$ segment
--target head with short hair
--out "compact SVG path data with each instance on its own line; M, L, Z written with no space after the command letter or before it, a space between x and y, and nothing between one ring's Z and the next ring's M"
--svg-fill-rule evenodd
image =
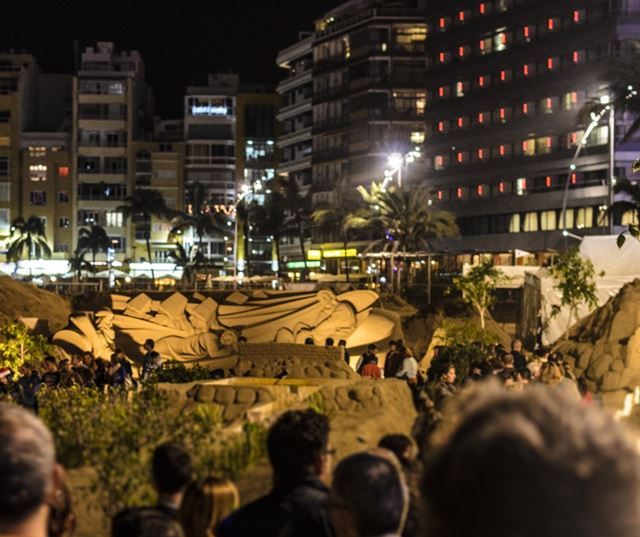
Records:
M155 509L147 508L128 508L119 512L113 519L111 531L111 537L185 537L182 529L176 521L165 514Z
M47 497L52 492L55 466L55 453L52 435L45 425L31 412L16 405L0 402L0 497L0 533L11 533L7 530L26 521L46 503Z
M397 348L395 340L390 340L388 344L388 345L391 350L395 350Z
M400 533L404 524L408 507L408 491L400 468L397 462L393 462L392 455L384 456L379 452L372 451L354 454L342 460L334 471L332 485L332 495L338 503L342 505L350 515L359 536L366 537Z
M220 522L235 510L239 504L239 496L237 488L231 481L211 476L190 483L185 491L181 504L178 519L185 532L186 537L191 537L215 535Z
M315 342L313 338L311 337L307 337L306 339L305 337L304 344L307 345L315 345Z
M501 360L503 367L508 368L510 368L514 366L514 358L512 354L506 354L502 356Z
M409 466L415 459L417 454L416 446L414 440L407 435L399 434L390 434L385 436L379 441L378 446L392 452L404 467Z
M582 405L563 393L538 387L520 391L504 390L484 384L460 401L454 419L440 431L434 450L428 454L422 489L425 508L425 533L433 537L509 537L515 535L522 537L600 537L606 535L632 537L640 534L640 457L634 445L608 415L594 408Z
M374 352L377 348L378 347L374 344L369 344L368 347L368 351L370 352Z
M338 342L338 346L342 347L346 347L346 340L342 339L341 338Z
M71 364L69 359L64 359L59 362L59 367L60 371L69 371L71 368Z
M154 349L155 345L155 343L153 339L147 339L146 341L145 339L144 346L145 350L150 351Z
M556 363L551 361L542 364L540 368L539 378L540 382L549 386L553 386L559 383L563 380L565 376L563 371L560 366Z
M51 372L56 371L57 367L56 363L56 359L52 356L46 356L43 363L46 371Z
M269 459L273 468L274 479L286 482L295 482L311 475L320 476L326 469L326 458L329 439L329 421L327 417L312 410L303 410L288 411L281 415L269 430L267 441Z
M167 442L156 447L153 454L152 465L153 481L158 492L162 494L175 494L183 490L192 479L193 473L190 454L178 443Z
M325 341L325 346L329 347L333 347L334 343L334 339L330 337L327 337Z
M520 352L522 351L522 347L523 345L521 340L517 339L515 339L512 344L512 351L516 352Z

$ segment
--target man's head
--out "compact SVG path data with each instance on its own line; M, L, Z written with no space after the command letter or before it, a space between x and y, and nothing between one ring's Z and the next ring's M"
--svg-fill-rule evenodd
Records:
M275 480L283 482L295 482L310 476L323 477L329 467L328 447L329 433L329 422L326 416L319 414L312 410L304 411L289 411L284 413L274 424L269 431L267 442L269 458L273 469Z
M514 359L513 355L509 354L506 354L502 356L501 361L503 367L506 368L513 368L514 364Z
M157 446L154 452L152 462L152 469L154 485L160 494L171 495L177 494L182 492L193 477L193 472L190 455L181 445L169 442Z
M34 369L33 363L29 362L24 362L20 368L20 373L24 376L29 376L33 373Z
M426 533L433 537L506 537L516 535L523 537L600 537L606 534L627 537L640 535L640 456L635 447L609 416L595 409L584 406L559 392L536 388L520 391L507 391L481 384L475 394L462 401L456 419L450 422L449 430L443 430L435 450L429 454L422 487L426 512Z
M74 367L78 367L83 365L84 363L83 359L83 355L77 354L72 357L72 364Z
M392 452L403 466L410 466L417 456L417 448L414 440L408 436L401 434L390 434L383 437L379 442L378 446Z
M513 341L512 346L512 350L515 352L521 352L522 350L522 341L521 341L517 339Z
M56 361L54 357L50 356L46 356L44 360L44 367L47 372L54 372L57 370Z
M11 370L7 368L0 368L0 384L7 384L9 383L9 379L11 375Z
M146 351L149 352L153 350L155 346L155 343L153 339L146 339L143 346Z
M368 537L389 534L398 534L402 531L408 507L408 491L400 468L390 452L383 456L383 450L354 454L342 460L337 466L333 476L332 487L332 496L337 504L343 507L348 513L359 536Z
M88 351L83 354L83 362L88 368L92 365L94 361L94 357L92 353Z
M346 347L346 340L342 339L338 341L338 346L341 347Z
M114 517L111 530L111 537L183 537L184 534L180 526L176 521L165 514L155 509L145 508L127 508L120 512Z
M390 350L390 351L394 351L397 349L396 342L397 341L391 340L390 340L388 345Z
M376 353L375 352L377 348L375 344L369 344L368 347L368 352L372 353Z
M328 347L333 347L334 345L334 339L330 337L327 337L325 341L325 346Z
M444 364L441 370L440 376L440 380L446 384L451 384L455 383L456 379L456 372L455 367L451 364Z
M55 461L54 445L51 434L44 424L32 413L16 405L4 403L0 404L0 534L10 534L34 517L46 506L48 497L52 494L59 476Z
M64 359L60 361L59 366L60 371L65 372L69 372L71 369L71 365L70 360L66 359Z

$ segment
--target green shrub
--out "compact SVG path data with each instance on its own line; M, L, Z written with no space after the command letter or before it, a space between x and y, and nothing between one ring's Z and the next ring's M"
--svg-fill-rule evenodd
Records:
M207 368L195 363L192 367L186 367L183 363L176 360L170 360L162 363L161 367L155 371L153 377L156 382L167 383L187 383L211 378L211 371Z
M98 505L108 519L124 507L153 504L155 496L150 480L150 461L155 446L166 441L180 442L190 452L196 471L201 475L211 472L232 478L263 456L266 451L266 429L260 425L246 424L241 434L223 435L220 407L212 404L198 404L183 408L170 400L167 394L151 384L134 393L111 390L104 393L94 389L78 387L43 391L40 398L41 416L53 432L59 461L67 468L90 467L95 473L91 486Z
M437 358L432 361L428 374L430 380L435 377L433 373L444 364L451 363L456 369L457 377L461 379L468 375L470 365L474 362L484 360L494 356L494 346L498 341L497 336L481 329L475 322L465 320L444 319L443 326L445 334L445 345L440 351Z
M43 361L45 355L51 352L51 347L44 336L31 334L26 326L22 323L18 321L7 321L0 328L0 367L7 367L17 372L24 362L30 361L36 363Z

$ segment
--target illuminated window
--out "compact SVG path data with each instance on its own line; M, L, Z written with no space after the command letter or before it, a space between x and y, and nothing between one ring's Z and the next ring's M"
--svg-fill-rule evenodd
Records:
M552 186L552 176L546 176L545 181L545 185L547 188L551 188Z
M443 133L448 132L449 128L449 122L445 120L441 120L437 122L437 131Z
M43 146L30 146L28 147L29 155L31 158L40 158L46 156L46 154L47 148Z
M554 140L551 136L545 136L543 137L538 137L536 140L536 146L535 153L540 155L541 154L547 154L552 152L553 148L553 144Z
M550 31L555 31L560 29L560 19L557 17L552 17L547 19L547 29Z
M560 59L557 57L548 57L545 63L546 69L550 71L555 71L559 70L560 66Z
M561 229L567 228L568 229L574 228L574 209L570 208L567 208L564 215L564 219L561 211L558 220L558 228ZM566 225L563 224L564 221L566 221Z
M458 47L458 56L461 58L466 58L470 53L470 47L467 45L463 45Z
M490 75L479 75L476 80L476 84L478 88L485 88L490 87L491 83L491 79Z
M524 215L524 219L523 230L525 232L535 232L539 230L538 221L538 214L535 212L529 212Z
M477 123L480 125L484 125L490 122L490 113L488 112L479 112L477 116Z
M522 115L525 116L530 116L535 114L535 103L531 102L524 102L522 106Z
M490 2L481 2L478 6L478 13L481 15L486 15L490 13L491 11L491 7L492 7Z
M575 225L576 229L589 228L593 227L593 207L582 207L575 210Z
M510 82L512 78L512 71L509 69L505 70L503 70L499 71L499 78L501 82Z
M438 190L437 195L437 199L440 201L444 200L443 199L443 192L442 190Z
M421 131L413 131L410 136L410 140L412 144L417 145L423 144L425 141L425 133Z
M443 155L439 155L434 158L434 167L436 170L440 170L444 169L445 165L445 158Z
M69 167L67 166L62 166L58 167L58 177L63 178L65 178L69 176Z
M506 32L499 32L494 36L493 41L493 51L497 52L501 51L506 50L509 44L510 35Z
M456 126L460 129L465 129L469 127L469 118L466 116L461 116L456 119Z
M439 88L438 86L437 94L439 98L448 98L450 95L450 90L449 86L440 86Z
M510 157L512 153L512 145L510 144L500 144L497 149L497 155L499 158Z
M438 30L442 32L447 30L450 24L450 19L447 17L440 17L438 21Z
M469 152L467 151L458 151L456 155L456 159L457 163L462 164L467 164L469 161Z
M568 134L567 135L567 140L566 147L569 149L576 147L580 138L580 136L578 132L572 132Z
M547 114L551 114L558 110L559 106L559 97L546 97L541 102L541 112Z
M502 107L495 111L494 115L495 117L495 122L500 123L505 123L511 120L512 116L512 109L509 107Z
M575 91L571 92L563 94L563 110L570 110L575 109L579 107L582 101L582 92L579 93Z
M450 52L446 51L443 51L438 54L438 62L442 64L446 64L450 62L451 60L451 56Z
M527 139L529 140L524 140L522 143L522 154L525 156L534 156L535 154L535 150L536 146L535 139Z
M509 227L509 232L512 233L518 233L521 231L520 218L520 213L516 213L511 215Z
M555 231L558 227L557 215L555 211L542 211L540 214L540 229L543 231Z
M458 187L456 190L456 196L458 199L462 199L466 197L466 189L462 187Z
M525 42L528 42L532 40L535 36L535 26L533 25L525 25L522 29L522 36Z
M123 227L123 213L116 211L107 211L105 214L105 227Z
M536 64L534 63L523 64L522 75L525 77L535 76L536 72Z
M525 178L518 178L515 182L515 191L516 195L521 196L525 195L526 194L527 186L527 179Z
M490 156L490 149L486 147L482 147L477 150L477 157L479 161L487 160Z
M622 214L621 221L621 225L625 226L632 225L639 225L637 211L633 210L628 210L630 211L626 211Z
M493 50L493 41L492 37L484 37L486 38L482 38L479 42L479 50L481 54L488 54L492 52Z
M463 23L467 21L469 18L470 12L467 10L459 10L457 14L457 20L459 23Z
M572 13L572 22L576 24L582 24L585 22L586 16L585 11L583 10L574 10Z
M458 81L455 86L456 90L456 97L464 97L466 92L468 92L470 88L470 85L468 81Z
M573 51L571 55L571 59L574 64L581 64L585 63L586 55L584 50L575 50L577 51Z
M513 0L495 0L494 2L495 10L499 12L504 12L508 10L511 6L513 4Z
M29 168L30 180L33 182L43 182L47 180L47 166L43 165L30 165Z

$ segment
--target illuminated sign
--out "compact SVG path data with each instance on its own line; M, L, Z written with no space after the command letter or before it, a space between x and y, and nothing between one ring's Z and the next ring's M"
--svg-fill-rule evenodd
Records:
M224 106L200 105L193 105L191 108L191 115L196 116L225 116L229 115L229 111L228 107Z
M290 269L298 269L305 268L305 263L302 261L294 261L292 262L288 262L287 264L287 268ZM321 264L320 261L307 261L306 267L310 268L320 268Z
M338 249L336 250L326 250L322 252L324 258L340 258L345 257L345 249ZM346 250L346 257L357 257L357 249L351 248Z

